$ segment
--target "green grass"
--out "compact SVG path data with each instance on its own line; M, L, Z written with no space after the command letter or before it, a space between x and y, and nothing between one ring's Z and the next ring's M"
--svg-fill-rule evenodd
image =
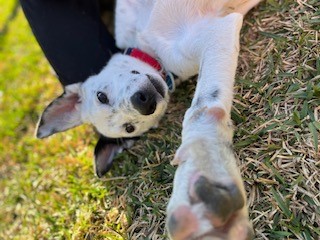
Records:
M168 111L161 123L159 129L153 130L143 136L132 149L119 155L107 178L102 181L94 177L92 163L93 149L97 139L90 126L82 126L44 140L36 140L33 135L38 117L46 105L63 91L36 42L19 7L15 12L15 1L0 0L0 107L1 111L0 124L0 239L165 239L164 222L166 204L170 195L175 168L169 164L180 142L181 124L184 112L191 102L194 86L193 82L184 83L174 94ZM277 1L270 0L261 4L246 17L241 37L241 50L237 77L235 101L232 116L236 126L235 147L246 186L250 215L256 231L256 239L319 239L320 235L320 157L319 153L320 107L320 44L319 35L320 17L319 2L315 0L297 2L289 0Z

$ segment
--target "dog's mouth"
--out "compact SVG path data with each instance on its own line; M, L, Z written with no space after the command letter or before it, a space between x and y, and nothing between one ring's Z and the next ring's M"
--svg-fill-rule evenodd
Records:
M150 75L147 75L148 78L157 92L163 97L161 98L165 98L165 90L166 92L164 85L160 82L164 80L160 79L162 80L157 79Z

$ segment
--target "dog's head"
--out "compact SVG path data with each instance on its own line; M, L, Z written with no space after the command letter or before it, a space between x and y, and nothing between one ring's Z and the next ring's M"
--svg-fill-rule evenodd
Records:
M110 143L109 138L116 139L120 138L124 139L128 139L139 136L151 128L157 126L159 121L165 112L168 100L168 88L160 73L155 69L149 65L133 57L121 54L116 54L111 59L107 65L99 74L92 76L83 83L78 83L66 86L63 94L52 102L44 111L39 122L36 134L38 138L43 138L51 135L77 126L83 123L91 123L103 137L104 140L98 142L95 153L97 168L97 155L103 153L110 164L114 155L124 148L128 144L123 141L117 141L116 145L114 140Z

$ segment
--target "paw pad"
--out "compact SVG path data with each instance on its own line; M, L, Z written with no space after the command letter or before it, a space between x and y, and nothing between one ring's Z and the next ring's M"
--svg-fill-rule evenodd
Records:
M244 205L244 200L241 194L239 188L234 184L230 185L224 185L220 183L210 182L205 176L200 176L195 182L193 188L194 193L192 194L199 199L195 201L202 201L206 206L208 210L208 217L211 219L214 226L217 227L223 226L237 210L241 209Z
M198 225L197 220L193 213L191 212L189 207L187 206L180 206L174 211L168 220L167 227L170 235L172 239L178 240L182 240L186 239L190 236L196 231L197 231Z

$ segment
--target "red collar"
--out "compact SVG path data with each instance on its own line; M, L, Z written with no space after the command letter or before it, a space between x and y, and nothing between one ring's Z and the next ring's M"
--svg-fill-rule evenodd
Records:
M158 60L157 60L148 54L142 51L137 48L127 48L124 53L126 55L128 55L140 60L146 63L154 68L161 73L162 73L162 67Z
M169 72L166 72L158 60L154 58L153 57L137 48L127 48L124 52L125 55L128 55L137 59L149 65L158 71L162 76L164 80L167 84L170 92L173 92L175 89L175 75Z

